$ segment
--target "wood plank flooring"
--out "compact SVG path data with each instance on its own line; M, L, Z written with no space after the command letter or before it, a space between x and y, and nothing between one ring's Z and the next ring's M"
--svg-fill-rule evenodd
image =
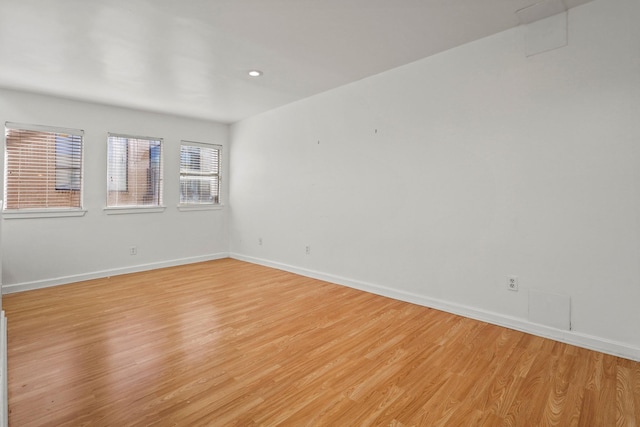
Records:
M640 424L640 363L594 352L465 318L256 265L227 259L54 287L4 296L3 304L8 318L9 410L11 426L252 426L256 425L321 426L635 426Z

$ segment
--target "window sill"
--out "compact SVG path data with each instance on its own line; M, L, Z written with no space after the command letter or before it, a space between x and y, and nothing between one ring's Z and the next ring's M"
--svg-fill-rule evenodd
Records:
M162 206L153 206L149 207L106 207L102 210L108 215L132 214L151 213L161 213L165 211L166 207Z
M5 219L16 219L39 218L73 217L80 217L85 215L87 211L82 209L23 209L19 210L9 210L3 211L2 216Z
M181 204L177 206L179 211L201 211L218 210L222 210L224 206L221 204Z

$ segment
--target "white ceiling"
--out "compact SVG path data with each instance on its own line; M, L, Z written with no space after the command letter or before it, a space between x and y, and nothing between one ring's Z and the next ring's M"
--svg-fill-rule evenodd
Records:
M569 9L590 0L99 0L0 0L0 86L108 104L176 114L231 123L256 114L405 64L518 25L516 11L538 3L553 2ZM248 78L247 71L254 68L265 73L261 78Z

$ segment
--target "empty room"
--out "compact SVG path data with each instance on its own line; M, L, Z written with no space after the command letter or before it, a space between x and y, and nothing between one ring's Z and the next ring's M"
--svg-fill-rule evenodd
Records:
M0 318L0 426L640 426L640 0L103 0L0 0L0 118L3 128L0 246L3 314Z

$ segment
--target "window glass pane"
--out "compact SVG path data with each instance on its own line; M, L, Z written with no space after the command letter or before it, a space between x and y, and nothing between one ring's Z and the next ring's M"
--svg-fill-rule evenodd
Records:
M81 137L74 135L56 134L55 150L56 174L56 190L80 190L80 186L82 155L81 156L82 141Z
M107 179L108 191L127 191L127 173L128 141L126 138L114 137L109 139L108 146L108 177Z
M152 206L160 206L162 202L162 139L157 139L111 135L108 139L108 150L107 185L108 195L107 206L111 207Z
M180 166L180 204L219 204L219 174L220 146L189 145L186 141L181 145Z

